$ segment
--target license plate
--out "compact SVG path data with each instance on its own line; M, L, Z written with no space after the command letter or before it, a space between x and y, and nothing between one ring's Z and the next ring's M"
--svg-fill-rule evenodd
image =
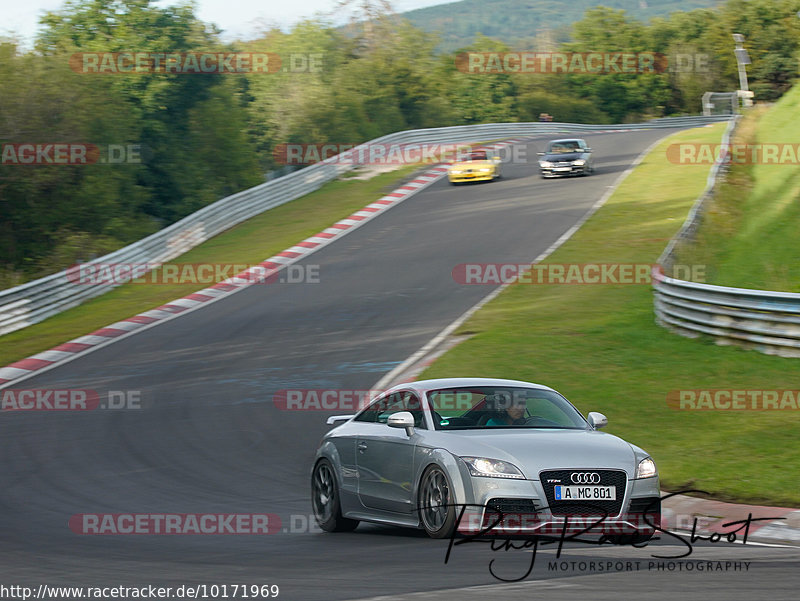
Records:
M564 172L568 171L572 171L570 167L556 167L558 168L554 168L554 171Z
M558 501L580 501L589 500L593 501L612 500L616 500L616 487L612 486L570 486L556 485L554 488L554 498Z

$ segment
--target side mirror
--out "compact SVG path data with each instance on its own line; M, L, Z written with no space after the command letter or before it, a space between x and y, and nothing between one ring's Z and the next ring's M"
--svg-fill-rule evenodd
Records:
M608 422L607 417L601 413L597 412L590 412L587 417L589 424L595 429L600 429L607 426Z
M398 428L404 428L408 436L412 436L414 433L414 427L415 421L413 415L407 411L403 411L390 415L386 423L389 427Z
M592 149L588 147L583 149L584 152L592 152Z

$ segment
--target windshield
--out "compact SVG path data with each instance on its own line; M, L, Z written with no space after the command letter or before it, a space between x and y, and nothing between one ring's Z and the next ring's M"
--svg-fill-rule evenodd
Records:
M580 144L576 141L571 141L567 142L563 142L555 143L550 144L547 152L554 154L571 153L580 151Z
M485 151L477 151L469 153L464 160L468 162L471 161L484 161L489 160Z
M515 428L540 428L583 429L587 428L587 423L578 411L561 395L553 391L533 388L515 387L466 387L434 390L427 393L428 401L433 412L434 427L438 430Z

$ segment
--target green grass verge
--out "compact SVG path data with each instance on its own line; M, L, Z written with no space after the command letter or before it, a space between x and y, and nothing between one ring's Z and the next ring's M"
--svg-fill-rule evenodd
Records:
M730 184L722 186L709 206L695 244L677 249L681 263L709 265L706 281L714 284L737 287L800 292L800 245L796 244L800 218L800 166L793 155L784 157L784 164L733 165L728 178ZM800 86L795 86L771 108L751 111L739 126L735 142L739 144L791 144L797 150L800 139Z
M394 189L421 167L412 165L365 180L332 181L315 192L265 212L209 240L172 261L176 263L217 263L256 264L322 230ZM0 366L19 360L133 315L156 307L205 287L197 284L156 285L126 284L108 293L39 323L0 337Z
M609 431L645 448L657 460L664 489L698 488L722 500L800 506L798 436L800 432L800 412L691 411L668 408L666 398L669 391L688 389L796 389L798 362L678 336L654 324L652 291L649 285L515 285L511 286L466 322L457 333L475 335L442 356L423 373L420 378L472 376L515 378L550 385L565 394L584 413L596 409L609 417ZM662 142L619 187L609 200L571 239L547 259L546 263L654 263L684 220L689 208L704 188L709 167L671 164L666 157L666 147L673 142L714 143L720 140L724 124L681 132Z

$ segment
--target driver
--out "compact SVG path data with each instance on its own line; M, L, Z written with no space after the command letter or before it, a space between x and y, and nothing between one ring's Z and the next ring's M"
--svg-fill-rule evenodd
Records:
M505 410L497 416L493 417L486 422L486 426L525 425L526 419L524 416L527 406L526 399L521 398L513 400Z

